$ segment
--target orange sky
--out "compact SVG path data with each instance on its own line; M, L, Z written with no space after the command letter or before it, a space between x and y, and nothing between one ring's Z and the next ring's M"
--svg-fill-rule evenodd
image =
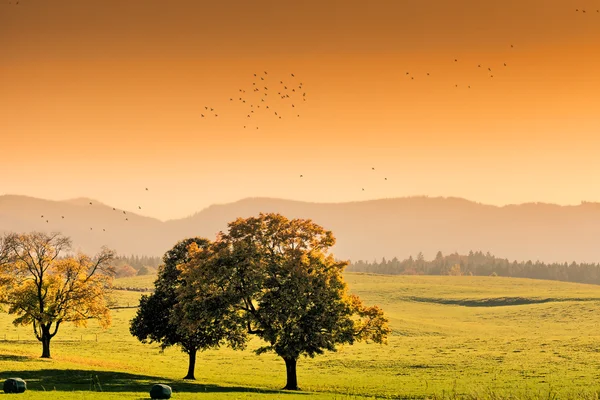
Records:
M600 170L600 50L600 3L589 0L530 0L294 1L19 0L2 0L0 7L0 167L4 173L0 183L0 194L23 194L52 199L88 196L121 208L132 209L143 204L142 213L164 219L185 216L211 204L233 201L250 196L268 196L313 201L347 201L411 195L457 196L492 204L540 201L574 205L582 200L600 201L600 186L595 184ZM277 98L281 80L306 94L306 101ZM264 92L252 93L254 74L267 70L266 80L256 82L269 87L267 102L256 102ZM201 118L205 105L217 109L219 118ZM248 120L250 103L264 107ZM244 105L239 100L239 88L247 90ZM278 109L281 120L270 112Z

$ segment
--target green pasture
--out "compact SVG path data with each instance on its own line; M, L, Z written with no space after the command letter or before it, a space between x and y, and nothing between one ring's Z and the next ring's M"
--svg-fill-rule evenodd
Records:
M257 339L251 342L248 350L236 352L226 348L199 353L196 372L197 382L184 382L179 379L186 374L187 357L175 347L161 352L158 346L141 344L129 334L128 323L135 313L135 308L114 309L112 326L105 331L92 322L87 328L63 327L52 343L53 360L40 360L41 346L34 338L30 327L14 327L8 314L0 314L0 379L19 375L27 380L30 390L19 398L28 399L45 399L148 398L149 387L156 381L171 384L177 391L172 398L275 399L437 398L457 398L596 399L600 388L600 286L499 277L385 276L348 273L346 277L351 292L358 294L366 304L377 304L386 311L393 333L387 346L360 344L341 348L338 352L299 361L298 380L304 392L292 394L279 391L285 382L285 364L273 354L257 356L250 350L260 345ZM134 306L141 292L115 290L115 301L122 306ZM117 279L116 287L152 287L153 277ZM47 391L55 391L49 398Z

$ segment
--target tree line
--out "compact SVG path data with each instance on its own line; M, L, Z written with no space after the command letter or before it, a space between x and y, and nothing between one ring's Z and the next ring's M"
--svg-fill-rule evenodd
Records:
M162 261L161 257L150 256L128 255L130 256L123 255L119 255L114 258L113 265L116 268L126 265L129 265L137 271L145 267L150 268L156 269L161 265Z
M416 258L410 257L401 261L395 257L389 261L383 258L379 262L375 260L371 262L360 260L349 264L347 271L352 272L362 272L392 275L457 275L496 276L552 280L581 283L596 284L600 285L600 263L546 263L538 261L510 261L505 258L496 257L488 252L484 253L480 251L476 252L470 251L468 255L462 255L455 253L444 256L439 250L435 258L429 261L425 260L423 254L419 253Z

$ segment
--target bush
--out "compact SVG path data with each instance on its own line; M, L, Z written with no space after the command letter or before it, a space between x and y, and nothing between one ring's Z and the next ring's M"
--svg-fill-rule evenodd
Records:
M131 277L136 276L137 272L132 266L128 265L124 265L120 267L116 267L115 274L117 278L127 277Z
M155 271L153 268L146 266L142 266L137 272L137 276L151 275L155 273Z

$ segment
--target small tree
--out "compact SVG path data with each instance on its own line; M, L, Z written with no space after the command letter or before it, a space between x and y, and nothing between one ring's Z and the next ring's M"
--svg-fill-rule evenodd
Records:
M115 253L105 248L93 259L83 254L61 257L62 254L70 250L71 243L69 238L56 233L49 234L34 232L30 234L10 234L3 239L9 261L0 266L0 281L4 281L4 303L8 304L8 313L16 315L15 325L32 325L35 336L43 344L42 358L50 358L50 341L57 333L61 324L71 322L78 326L86 326L88 320L97 319L104 328L111 324L108 292L111 286L114 272L110 265Z
M461 268L460 264L455 264L449 269L447 275L454 276L460 276L462 275Z
M150 268L146 266L142 266L137 272L137 276L141 276L150 275L151 273Z
M136 276L137 272L133 267L127 264L124 265L116 268L115 269L115 275L117 278L126 277L131 277Z
M336 243L332 233L308 220L289 220L278 214L260 214L257 218L239 219L229 224L229 233L221 233L212 248L190 248L192 259L184 267L186 284L183 288L186 320L195 321L200 315L190 305L211 302L222 308L230 307L229 315L240 315L248 333L255 334L265 341L266 345L257 350L257 354L272 351L282 357L286 365L287 381L284 389L298 390L296 367L300 355L313 357L327 350L335 351L338 344L352 344L357 341L366 340L383 343L390 332L382 310L377 307L365 307L357 296L348 294L341 274L348 263L337 261L326 251Z
M184 379L195 379L195 368L197 351L219 346L222 342L227 341L235 348L243 347L245 341L236 324L229 324L226 318L219 319L218 314L206 312L192 324L184 324L176 311L179 303L177 296L180 286L185 283L180 277L181 272L177 267L188 261L188 248L192 243L198 248L205 248L210 246L210 241L206 239L197 237L184 240L179 242L170 250L166 252L163 258L164 264L160 267L155 284L155 293L142 296L137 313L130 323L130 333L144 343L160 343L162 349L178 344L188 356L188 372Z

